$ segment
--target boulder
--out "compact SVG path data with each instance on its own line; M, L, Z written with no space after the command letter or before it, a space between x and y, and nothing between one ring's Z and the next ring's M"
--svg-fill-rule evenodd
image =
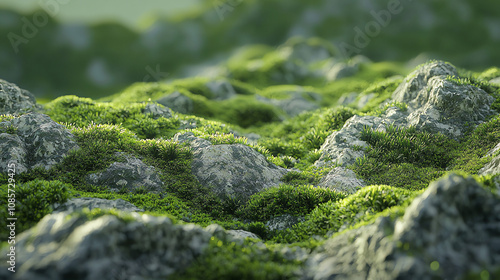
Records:
M491 161L489 162L478 171L478 175L495 175L500 173L500 154L497 153L500 149L500 143L499 143L482 158L484 158L489 156L493 157Z
M260 237L253 233L247 231L241 230L228 230L227 233L233 237L245 239L246 238L260 239Z
M264 97L257 95L256 98L260 101L277 107L284 111L287 115L292 117L296 116L305 111L312 111L318 109L319 107L318 105L305 98L304 95L312 99L317 100L321 99L321 97L318 93L304 91L301 87L297 87L297 90L288 92L291 97L284 99L272 99Z
M61 162L70 150L79 148L75 141L74 136L63 126L53 121L46 115L38 113L28 113L14 119L0 123L3 126L13 127L15 130L15 134L10 134L4 133L0 134L1 143L0 158L1 161L0 172L7 172L7 167L8 163L12 162L16 164L16 173L22 173L37 167L42 167L48 170L53 166Z
M450 137L457 139L461 137L464 131L468 126L480 123L490 115L496 112L490 108L495 99L484 91L474 86L465 84L459 84L446 78L449 76L456 77L458 76L457 70L451 65L445 62L439 61L430 63L426 64L407 76L395 91L392 97L394 101L406 103L408 106L409 115L407 118L408 125L416 126L417 129L424 130L434 133L442 133Z
M171 118L172 116L171 110L167 107L164 107L160 104L148 103L142 111L142 113L146 115L150 115L153 119L158 119L162 117L167 118Z
M326 176L321 179L318 185L320 187L330 188L330 189L348 193L350 194L354 193L359 189L365 186L365 183L361 180L356 178L356 174L351 170L343 167L336 167L329 172Z
M268 162L264 156L253 149L247 146L241 144L223 145L212 145L209 141L195 137L191 134L178 134L174 136L174 140L183 143L188 143L191 147L193 151L192 171L202 185L209 186L222 199L233 198L245 200L254 194L269 187L275 186L281 184L280 180L287 172L287 170Z
M357 158L363 157L365 154L361 148L367 147L369 145L364 141L360 140L361 133L365 126L375 129L385 129L382 118L373 116L362 116L355 115L346 121L342 129L333 133L327 137L325 143L321 146L320 150L322 153L319 159L315 162L315 166L321 167L322 166L336 164L342 166L350 165L355 163Z
M229 99L235 96L236 96L236 92L231 84L226 80L217 80L215 81L211 81L205 84L209 89L213 96L214 101L215 100L224 100Z
M341 279L461 279L469 272L498 267L500 256L500 199L471 178L466 178L453 174L430 184L427 190L413 201L406 210L404 216L393 222L389 216L379 218L375 223L358 228L333 237L313 253L307 262L303 279L331 279L335 277Z
M36 100L33 94L26 90L20 88L16 85L8 82L4 80L0 79L0 114L20 114L29 112L40 108L40 106L36 104Z
M122 199L110 200L98 198L83 197L81 198L73 198L69 200L65 203L59 206L54 209L53 213L56 213L65 211L70 212L74 212L79 211L85 208L91 210L95 208L108 209L114 209L127 212L141 212L145 211L139 208L138 208L133 204Z
M292 226L305 220L304 217L297 217L292 215L286 214L284 215L283 215L271 218L270 220L266 222L266 225L270 231L280 230L284 230L292 227Z
M184 95L179 92L174 92L155 101L158 103L173 110L173 111L184 114L188 114L193 112L194 108L194 102L188 97Z
M114 162L104 171L87 175L85 179L88 184L108 187L113 191L119 191L125 188L129 191L133 191L144 186L147 190L155 192L162 192L164 184L161 180L157 170L153 166L149 166L142 162L141 160L129 155L124 155L125 162Z
M489 83L494 84L492 85L500 86L500 77L496 77L496 78L490 80Z
M165 279L171 274L188 266L208 245L211 234L200 227L191 224L187 225L174 225L169 218L131 213L127 215L125 219L114 215L106 215L89 220L83 215L70 215L65 212L45 216L36 226L20 235L16 238L16 273L12 279L42 279L61 280L70 278L75 280L112 279ZM8 254L4 248L2 255Z

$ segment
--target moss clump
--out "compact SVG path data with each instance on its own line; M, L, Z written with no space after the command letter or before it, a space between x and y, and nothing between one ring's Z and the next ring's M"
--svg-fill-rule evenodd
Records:
M407 190L380 185L367 187L360 190L354 194L338 201L331 201L318 205L307 217L305 221L294 226L276 235L273 240L280 242L300 242L309 239L312 235L324 236L352 226L358 223L372 219L374 215L392 207L404 205L403 204L416 194Z
M46 181L37 179L24 184L17 184L15 188L10 188L14 193L9 191L8 183L0 186L0 194L5 198L15 199L15 209L12 213L8 210L7 199L3 199L0 205L0 216L4 217L0 223L0 236L2 240L6 240L9 233L7 217L13 217L17 218L16 225L16 233L18 234L30 228L35 225L46 215L53 211L53 205L65 203L71 195L69 191L72 187L59 181Z
M270 188L253 195L247 203L241 208L237 212L241 217L257 221L267 221L273 216L277 216L287 214L298 216L303 216L308 214L319 204L329 201L337 201L346 197L346 194L325 188L316 188L311 185L294 186L288 185L281 185L277 187Z
M299 279L299 273L302 262L288 259L277 250L268 248L264 245L260 245L251 240L247 240L242 244L221 240L212 236L208 246L200 257L184 271L178 272L170 276L169 279L199 279L202 274L204 279L292 279Z

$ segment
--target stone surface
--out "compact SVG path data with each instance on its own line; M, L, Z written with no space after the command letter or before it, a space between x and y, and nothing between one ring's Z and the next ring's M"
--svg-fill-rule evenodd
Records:
M150 115L154 118L152 119L157 119L162 117L167 118L171 118L172 116L171 110L167 107L163 107L162 105L148 103L146 106L142 111L143 114Z
M0 79L0 114L17 114L26 113L40 108L40 106L36 104L36 100L33 94L26 90L20 88L16 85L8 82L4 80Z
M15 128L15 134L10 134L4 133L0 134L0 139L4 140L0 145L2 148L0 152L0 172L7 172L7 166L9 162L16 163L16 173L22 173L36 167L41 167L47 170L53 166L61 162L70 150L79 148L75 141L74 136L63 126L55 122L46 115L38 113L28 113L8 121L2 122L2 126L7 126Z
M287 170L268 162L264 156L253 149L247 146L240 144L226 145L212 145L209 141L195 137L191 134L177 134L173 139L181 143L187 142L193 150L192 171L202 185L210 186L215 193L223 199L233 198L246 200L252 195L266 188L280 184L280 180L287 172Z
M81 217L69 217L67 213L62 212L55 214L47 215L35 227L20 235L16 241L16 265L18 269L14 279L20 279L25 280L38 279L64 280L69 278L77 280L110 279L164 279L174 272L187 266L207 247L211 234L200 227L193 225L173 225L169 218L130 213L132 220L124 221L113 215L105 215L89 221Z
M65 203L59 206L54 209L53 213L63 212L64 211L73 212L82 210L83 208L87 208L91 210L95 208L108 209L116 209L121 211L132 212L141 212L145 211L139 208L138 208L133 204L122 199L110 200L97 198L84 197L80 198L73 198L69 200Z
M129 155L124 155L125 162L114 162L104 171L87 175L85 179L88 184L100 186L105 186L109 188L113 191L119 191L126 188L129 191L133 191L142 187L144 187L149 191L162 192L164 183L162 182L158 172L153 166L149 166L142 162L141 160Z
M193 112L194 106L194 104L192 100L188 97L184 95L179 92L174 92L155 101L158 103L173 110L174 111L179 113L186 114Z
M351 170L343 167L336 167L329 172L326 176L322 178L318 185L320 187L324 187L339 191L345 192L350 194L354 193L359 189L365 186L365 183L361 180L356 178L356 174Z
M312 111L318 109L319 107L318 105L308 100L301 95L305 94L299 90L299 91L290 93L292 96L289 98L281 100L273 99L266 98L261 96L257 96L257 100L273 105L279 108L284 111L287 115L291 117L296 116L301 113L305 111ZM308 94L312 95L315 93L310 93Z
M484 120L490 115L495 113L490 107L495 99L482 90L471 85L459 85L452 81L447 80L447 76L458 76L457 70L450 64L440 61L430 63L426 64L407 76L405 79L395 91L392 97L394 101L407 103L410 115L407 117L408 125L412 125L417 127L417 129L424 130L434 133L440 132L454 138L460 138L468 125L478 124Z
M394 222L389 217L381 217L375 223L352 230L330 239L313 253L307 262L303 279L428 279L434 278L458 279L468 271L495 267L500 259L500 199L479 185L475 180L453 174L430 184L426 191L412 202L403 216ZM439 263L439 270L433 271L429 265L434 262Z
M266 222L266 225L270 231L280 230L284 230L291 227L296 224L304 221L304 217L298 217L287 214L286 214L284 215L283 215L271 218L270 220Z
M227 233L232 236L238 238L248 238L259 239L261 238L257 235L253 233L247 231L241 230L228 230Z
M492 175L499 174L500 172L500 154L499 156L498 152L500 149L500 143L499 143L491 150L485 155L485 157L489 156L493 156L492 160L486 164L478 171L478 175Z
M343 166L354 164L357 158L363 157L365 153L362 149L358 149L355 147L365 147L369 146L366 142L359 139L361 132L365 126L375 129L385 128L382 118L371 116L365 116L361 117L356 115L346 121L342 129L333 133L327 137L325 143L321 146L320 150L322 153L321 157L315 162L315 166L321 167L322 166L332 164L337 164Z
M233 87L228 81L224 80L218 80L214 81L211 81L205 84L213 95L213 99L216 100L225 100L235 96L236 92Z

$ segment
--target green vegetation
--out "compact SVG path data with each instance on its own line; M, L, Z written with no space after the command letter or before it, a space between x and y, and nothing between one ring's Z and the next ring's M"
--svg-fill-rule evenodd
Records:
M16 187L9 187L16 192L8 192L8 184L0 185L0 193L2 197L11 199L16 202L12 214L7 206L7 199L2 200L0 211L0 216L5 218L0 221L0 237L4 241L8 240L9 230L7 227L8 222L6 218L12 216L17 218L19 222L16 225L16 233L19 233L32 227L38 223L44 216L52 212L53 205L57 203L60 204L66 202L71 195L70 193L71 185L65 184L59 181L46 181L37 179L26 183L14 185Z

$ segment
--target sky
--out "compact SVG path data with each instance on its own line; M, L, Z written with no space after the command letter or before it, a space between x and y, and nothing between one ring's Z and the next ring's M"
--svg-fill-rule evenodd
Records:
M201 0L146 0L142 1L136 0L42 0L0 0L0 8L9 8L23 12L30 12L37 8L50 7L49 3L57 3L58 8L53 8L55 17L62 22L81 23L89 23L103 21L116 20L125 23L131 27L138 28L148 15L174 15L179 12L186 11L196 6Z

